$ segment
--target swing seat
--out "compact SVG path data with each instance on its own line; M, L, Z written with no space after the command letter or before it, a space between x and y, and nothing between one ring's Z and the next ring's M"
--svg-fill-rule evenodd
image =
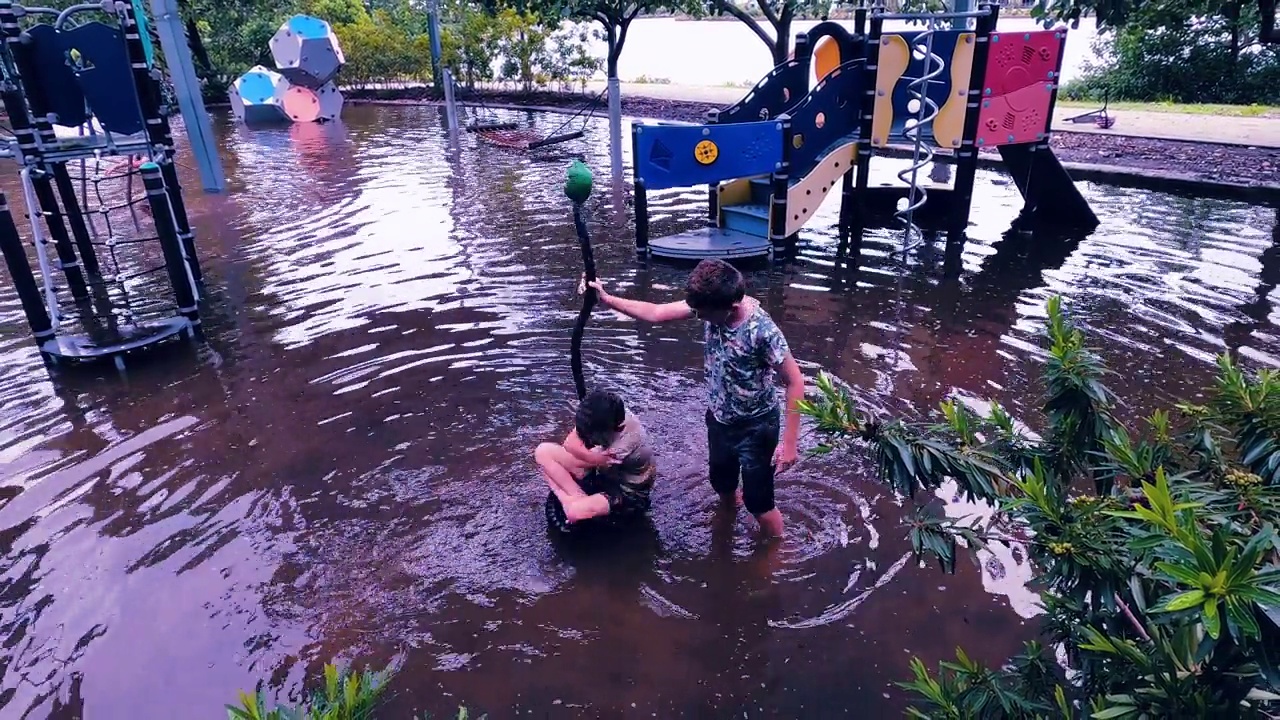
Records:
M190 321L180 315L160 320L140 323L122 328L117 335L108 342L101 338L85 334L73 335L60 335L41 344L40 351L52 359L84 363L110 358L115 360L118 368L123 366L122 356L151 348L163 342L179 338L192 338L193 331Z
M470 132L475 132L480 133L499 130L513 130L518 129L519 124L514 122L485 122L481 121L470 124L466 129Z

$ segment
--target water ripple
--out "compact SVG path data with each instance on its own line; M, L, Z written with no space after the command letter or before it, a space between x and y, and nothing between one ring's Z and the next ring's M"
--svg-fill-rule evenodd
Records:
M902 503L875 481L868 457L825 456L806 461L778 479L777 499L790 527L784 543L759 544L746 511L722 504L707 485L700 330L695 325L648 326L599 309L582 347L588 381L618 388L654 437L660 464L650 520L634 531L583 544L549 538L541 512L546 492L530 450L568 432L574 396L567 355L578 306L579 248L560 186L566 162L580 154L597 169L597 190L587 208L601 274L616 292L660 302L679 297L688 268L635 261L627 186L609 182L604 122L590 121L584 138L538 153L510 153L465 134L451 151L437 109L349 107L344 123L256 131L217 122L231 193L219 198L188 192L209 284L203 315L209 344L116 375L109 368L70 374L41 364L8 280L0 287L0 495L0 639L10 651L0 668L0 713L43 718L81 707L91 716L128 716L143 693L157 717L208 716L260 679L287 695L332 657L401 666L393 712L447 712L460 701L497 715L520 707L542 716L560 704L610 716L775 712L791 716L900 711L891 683L907 675L905 650L935 662L962 645L999 662L1031 634L1023 622L1037 612L1025 552L1002 549L946 578L909 562ZM751 290L779 322L808 377L825 368L844 379L864 406L886 415L926 412L946 397L993 398L1034 424L1044 301L1063 294L1108 363L1126 370L1114 386L1132 416L1193 393L1211 378L1213 354L1231 350L1254 366L1277 366L1280 350L1273 297L1280 273L1274 210L1081 183L1103 224L1090 238L1065 243L1003 235L1018 211L1017 190L1004 177L981 171L968 243L957 256L929 243L900 258L897 231L869 232L857 257L839 234L835 201L821 207L792 264L746 268ZM676 232L704 223L705 188L650 193L653 234ZM498 110L495 116L550 133L565 118ZM951 516L988 512L942 489L932 501ZM139 286L165 309L164 287ZM127 255L125 267L142 268L155 257ZM888 173L899 161L875 160Z

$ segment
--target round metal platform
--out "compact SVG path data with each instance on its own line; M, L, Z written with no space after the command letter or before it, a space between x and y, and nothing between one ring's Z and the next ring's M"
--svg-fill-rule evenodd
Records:
M146 349L162 342L180 337L190 338L194 330L189 320L181 315L160 320L145 322L119 329L109 343L86 334L61 335L40 344L40 351L55 361L84 362L113 359L117 368L123 368L123 356Z
M729 229L706 227L672 236L650 239L647 252L652 256L676 259L703 259L710 258L735 259L772 256L773 246L769 239L752 235Z

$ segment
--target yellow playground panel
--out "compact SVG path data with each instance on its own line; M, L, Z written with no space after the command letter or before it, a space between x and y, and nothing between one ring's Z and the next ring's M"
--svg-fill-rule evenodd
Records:
M944 61L950 75L950 91L932 124L933 140L938 146L955 148L960 147L967 107L967 95L973 67L976 33L966 32L959 35L950 59ZM894 91L912 63L912 52L905 35L882 35L879 50L871 143L876 147L887 147L895 121ZM816 78L820 80L838 67L841 61L839 44L828 36L820 39L814 48L813 61ZM902 108L903 115L908 111Z
M799 231L818 208L838 181L854 167L858 143L852 142L837 148L824 157L820 163L802 179L787 190L787 216L784 235L789 236Z

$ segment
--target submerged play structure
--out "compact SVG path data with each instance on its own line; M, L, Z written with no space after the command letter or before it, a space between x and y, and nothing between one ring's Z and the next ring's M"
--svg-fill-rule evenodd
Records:
M228 92L234 116L247 125L286 124L292 122L319 122L337 120L340 116L345 101L334 80L346 61L339 42L330 25L320 18L302 14L292 16L283 23L268 43L276 66L275 71L260 65L252 68L235 80Z
M840 185L842 231L897 226L910 234L939 233L961 238L968 223L979 150L994 149L1025 200L1017 224L1022 230L1091 231L1099 221L1048 144L1066 37L1066 29L997 33L998 6L983 2L976 11L897 15L881 7L857 9L854 33L831 21L797 35L793 57L770 71L740 102L709 114L706 125L648 122L632 125L637 253L682 259L760 257L790 247L824 200ZM708 184L710 226L666 237L650 237L647 192ZM896 174L898 182L870 184L875 151L906 145L911 166ZM952 184L926 187L919 175L940 150L951 152L956 168ZM919 21L924 29L884 32L886 20ZM947 20L960 23L974 21L973 29L938 29Z
M145 14L137 1L84 3L61 10L18 6L10 0L0 0L0 70L3 82L0 95L13 134L0 156L17 162L23 196L18 210L0 193L0 248L37 345L46 362L110 359L122 370L125 355L177 338L200 336L199 302L202 277L175 163L175 149ZM174 0L153 0L158 33L205 188L216 192L224 186L183 30ZM36 263L34 272L14 214L26 212Z

